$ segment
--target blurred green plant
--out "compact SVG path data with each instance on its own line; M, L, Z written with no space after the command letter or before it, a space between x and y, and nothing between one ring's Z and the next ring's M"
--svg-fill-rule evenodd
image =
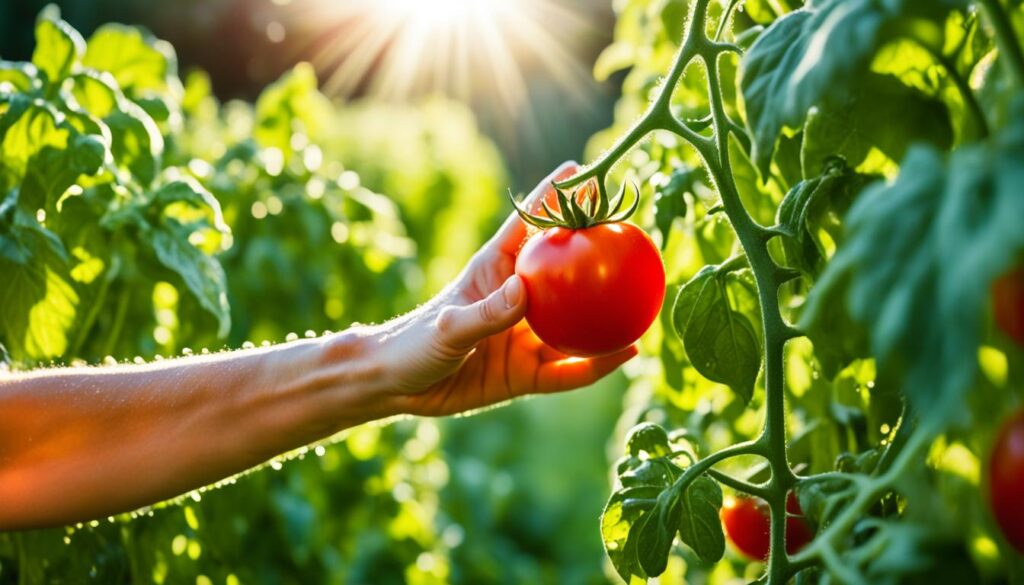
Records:
M500 158L463 108L442 102L416 106L337 106L320 94L310 66L301 65L263 92L256 104L217 103L200 71L179 81L173 48L137 28L107 24L86 41L50 8L38 16L37 46L31 63L0 62L0 272L7 276L0 285L0 338L13 367L146 360L284 339L389 317L424 300L428 273L439 283L453 274L496 224L504 175ZM357 429L341 444L304 449L283 469L280 461L207 492L197 492L172 505L66 529L0 535L0 582L435 583L449 579L451 543L440 536L451 523L438 517L439 494L450 478L436 421L406 421ZM341 137L355 127L384 123L394 116L404 120L409 139L400 151L386 143L360 145ZM454 208L460 224L458 241L434 228L434 213ZM365 175L339 162L352 158ZM393 199L368 185L395 190ZM435 263L432 254L444 254L447 263Z

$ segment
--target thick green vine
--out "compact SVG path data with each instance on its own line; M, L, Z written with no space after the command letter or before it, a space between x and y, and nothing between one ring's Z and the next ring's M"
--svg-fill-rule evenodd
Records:
M657 131L669 131L690 145L697 153L720 198L718 206L728 218L743 254L711 269L720 275L734 271L742 264L751 270L759 300L765 397L765 418L758 437L689 462L680 473L668 473L668 483L659 498L630 499L630 490L648 489L664 479L642 483L637 479L645 473L643 458L659 459L657 452L674 452L669 444L630 454L619 468L625 495L614 496L606 509L605 530L617 535L616 523L632 517L641 535L613 541L609 554L638 554L639 567L625 571L616 563L624 578L638 569L650 576L664 570L664 564L644 546L667 551L664 541L647 536L654 517L663 519L677 510L673 498L687 502L686 493L704 475L734 490L764 499L770 508L770 552L763 581L770 585L785 584L799 572L820 566L839 582L854 584L870 583L858 564L884 547L884 537L877 538L861 557L843 558L843 547L868 510L893 491L907 473L918 468L928 449L944 428L935 424L916 424L904 408L873 467L858 474L831 472L802 476L789 464L784 354L787 343L806 334L785 320L779 298L780 287L802 276L802 271L778 263L769 251L769 243L776 237L793 238L792 226L780 217L776 225L763 225L754 218L741 199L734 164L730 157L730 137L734 138L745 153L751 153L754 137L727 113L723 87L733 79L724 79L720 59L723 54L744 52L738 45L718 41L738 2L725 6L714 36L708 34L710 0L695 0L691 4L682 42L669 71L645 113L603 154L573 177L555 186L566 189L594 180L603 194L610 169L646 136ZM791 491L824 487L831 491L828 519L811 545L792 555L786 554L787 499ZM948 75L983 139L990 131L982 106L954 62L975 25L972 14L964 27L964 37L948 55L930 45L925 48ZM671 109L672 98L687 67L695 63L703 67L710 113L697 121L681 120ZM987 0L981 3L993 17L997 39L1015 75L1024 72L1020 49L997 0ZM735 478L712 468L728 459L747 455L758 456L766 460L771 477L761 485ZM717 561L716 555L680 529L680 536L703 560ZM840 161L838 174L848 172ZM647 516L636 516L638 506ZM907 18L918 16L910 8ZM808 17L803 10L796 18ZM819 184L808 181L809 189Z

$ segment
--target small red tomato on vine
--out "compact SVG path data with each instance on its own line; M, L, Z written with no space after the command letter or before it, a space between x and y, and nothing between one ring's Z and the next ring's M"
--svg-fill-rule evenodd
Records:
M753 560L765 560L770 553L770 508L763 499L749 497L726 497L720 514L726 534L737 550ZM799 551L813 539L813 532L803 517L803 512L795 495L792 491L787 498L786 543L787 553L793 554Z
M1018 267L995 280L992 286L992 297L995 322L1000 329L1019 344L1024 346L1024 267Z
M535 334L549 346L569 355L591 357L610 354L626 348L642 336L660 312L665 292L665 273L660 254L648 235L638 227L625 221L636 209L639 193L629 209L618 213L626 194L624 188L611 203L602 191L584 186L599 192L586 191L581 198L578 192L568 195L557 189L559 211L542 199L545 216L533 215L516 205L523 220L541 230L528 239L517 257L515 270L525 284L528 299L526 319Z
M991 455L988 474L990 502L994 516L1006 539L1018 552L1024 553L1024 508L1021 504L1021 498L1024 493L1024 411L1020 411L1004 422L996 438Z

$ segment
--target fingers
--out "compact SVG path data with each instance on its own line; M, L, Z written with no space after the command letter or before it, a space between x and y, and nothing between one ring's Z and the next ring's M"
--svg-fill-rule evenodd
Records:
M440 341L448 347L458 351L471 349L487 337L497 334L513 326L523 318L526 308L526 295L522 282L518 276L514 275L507 279L501 287L483 299L472 304L461 306L452 305L444 308L437 317L436 326Z
M526 229L523 221L519 218L517 213L513 212L498 231L492 240L492 245L496 245L501 251L510 254L515 254L526 235ZM567 179L572 176L578 171L579 167L577 163L569 161L562 164L554 171L542 180L524 199L522 205L532 212L537 212L542 196L552 190L551 182Z
M536 392L543 393L558 392L582 387L592 384L612 372L625 362L637 355L639 349L634 345L616 353L596 358L569 358L542 364L538 372Z

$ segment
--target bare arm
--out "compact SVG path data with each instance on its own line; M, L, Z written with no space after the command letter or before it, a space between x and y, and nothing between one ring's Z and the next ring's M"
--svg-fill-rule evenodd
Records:
M327 337L262 348L132 366L51 369L23 374L0 374L0 530L59 525L132 510L223 479L286 452L366 422L400 414L443 415L475 409L526 394L562 391L591 384L634 355L635 348L597 359L573 359L543 345L522 321L527 301L522 285L513 274L515 255L526 234L522 223L514 215L474 258L455 282L423 307L383 325L357 328ZM552 175L530 196L537 201ZM564 166L557 173L563 176L575 167Z

